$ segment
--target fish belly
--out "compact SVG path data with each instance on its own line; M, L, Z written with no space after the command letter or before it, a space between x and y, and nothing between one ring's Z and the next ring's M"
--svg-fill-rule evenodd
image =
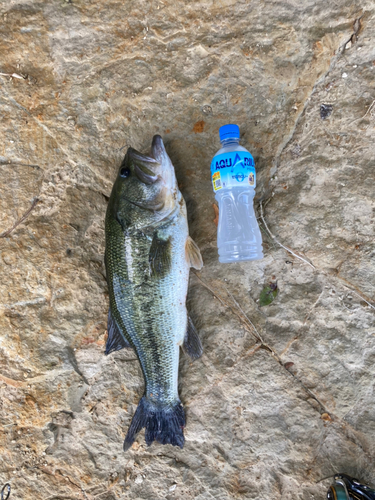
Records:
M122 235L123 242L121 256L112 277L113 287L111 305L112 313L136 352L140 362L145 380L145 397L156 404L174 404L178 399L178 378L179 348L182 344L187 327L186 296L187 292L189 268L185 255L185 245L188 234L186 219L181 216L157 229L166 237L171 237L171 265L169 271L161 277L150 274L149 255L152 237L139 232L132 235Z

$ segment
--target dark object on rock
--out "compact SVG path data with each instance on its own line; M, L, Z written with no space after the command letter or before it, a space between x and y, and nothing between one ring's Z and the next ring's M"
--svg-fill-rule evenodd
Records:
M6 483L3 487L1 491L1 500L7 500L9 498L11 490L11 487L9 483ZM5 497L4 494L6 488L7 490L7 494Z
M261 307L264 306L271 304L276 297L278 293L278 291L277 282L275 283L269 283L269 285L265 286L262 291L259 298L259 303Z
M333 108L333 106L329 104L321 104L320 109L320 115L321 119L325 120L327 118L331 115Z
M204 105L202 108L202 112L207 115L213 114L212 113L212 107L208 105Z
M285 364L284 362L284 367L288 370L294 366L294 363L292 362L286 362Z
M330 488L327 494L327 500L349 500L353 499L364 500L375 500L375 491L369 487L360 483L358 480L351 477L345 474L341 473L334 476L334 484L330 486Z

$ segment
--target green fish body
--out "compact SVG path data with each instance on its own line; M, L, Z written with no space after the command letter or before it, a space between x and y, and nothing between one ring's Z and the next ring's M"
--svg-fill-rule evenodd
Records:
M130 345L135 350L141 366L145 381L145 392L135 413L124 442L124 451L131 447L137 433L145 426L145 442L149 445L155 440L163 444L168 443L182 447L184 443L183 429L185 425L184 411L178 395L178 378L179 350L181 346L194 360L202 354L202 347L193 324L187 314L186 305L189 271L191 266L200 269L203 265L199 249L189 236L185 202L178 188L173 166L166 152L160 135L153 138L152 157L146 157L130 147L121 166L110 197L105 221L106 241L105 261L110 302L106 354Z

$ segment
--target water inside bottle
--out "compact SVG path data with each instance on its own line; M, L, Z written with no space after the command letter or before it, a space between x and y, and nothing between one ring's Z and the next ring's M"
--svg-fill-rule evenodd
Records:
M219 258L219 262L233 262L247 260L256 260L263 257L260 231L254 214L253 203L254 190L244 190L237 188L233 188L216 194L219 204L218 244Z

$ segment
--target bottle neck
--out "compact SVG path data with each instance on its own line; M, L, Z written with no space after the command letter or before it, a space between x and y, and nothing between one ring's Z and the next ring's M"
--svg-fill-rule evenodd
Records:
M231 145L239 144L239 138L235 138L233 137L231 138L227 138L220 141L223 147L225 147Z

